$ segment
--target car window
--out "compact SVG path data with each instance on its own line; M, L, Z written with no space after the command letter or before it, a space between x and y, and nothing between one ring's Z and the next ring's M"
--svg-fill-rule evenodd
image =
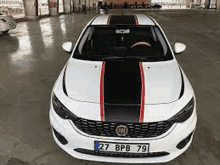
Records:
M151 26L151 33L152 31L154 41L156 41L156 35L154 30Z
M82 50L83 46L85 43L87 38L91 31L91 27L87 28L87 29L81 40L79 44L78 50L80 54L82 54Z
M136 56L147 57L168 57L164 60L172 59L172 56L167 44L159 28L155 26L105 26L89 26L84 33L81 38L74 54L73 58L90 59L92 60L95 57L101 59L105 57L117 56L122 57Z
M155 31L157 36L158 36L160 42L163 48L163 51L164 57L167 53L167 45L162 34L159 29L160 28L155 27Z

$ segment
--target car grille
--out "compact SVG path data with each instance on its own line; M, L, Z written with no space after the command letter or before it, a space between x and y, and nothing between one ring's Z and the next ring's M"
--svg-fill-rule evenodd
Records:
M171 153L165 152L160 152L144 153L140 153L142 154L136 153L129 153L117 152L119 153L113 152L98 152L91 150L90 150L79 148L73 150L75 150L75 151L85 154L100 156L118 157L136 158L147 157L157 157L169 155Z
M128 128L128 134L122 138L145 138L156 137L163 134L164 133L170 129L173 124L167 121L154 122L150 123L127 123L111 122L107 122L95 121L79 118L75 119L77 120L72 120L72 121L78 129L87 134L92 135L98 136L115 137L121 137L116 134L115 130L118 125L126 125Z

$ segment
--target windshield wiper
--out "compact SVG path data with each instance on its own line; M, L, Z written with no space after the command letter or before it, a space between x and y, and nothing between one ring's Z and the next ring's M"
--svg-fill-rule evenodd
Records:
M148 58L156 60L160 60L158 61L162 60L166 60L167 59L163 56L149 56Z
M137 59L146 60L147 58L148 57L138 56L127 56L124 58L131 59Z
M147 57L137 56L111 56L107 57L103 57L102 59L140 59L145 60L146 58Z
M109 57L104 57L102 58L103 60L108 59L122 59L126 57L116 56L107 56Z
M158 61L165 60L167 59L163 56L144 56L146 57L140 56L126 56L126 58L131 58L144 60L151 61L157 61L160 60Z
M124 57L120 56L109 56L107 57L103 57L102 60L113 59L137 59L150 61L165 60L165 57L161 56L157 57L159 56L147 56L149 57L145 56L147 57L139 56L122 56Z

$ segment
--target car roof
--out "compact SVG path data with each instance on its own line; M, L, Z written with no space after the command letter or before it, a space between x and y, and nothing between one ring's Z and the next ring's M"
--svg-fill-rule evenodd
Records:
M142 14L126 15L110 15L104 14L106 15L101 15L97 17L92 21L91 25L155 25L154 21L148 16Z

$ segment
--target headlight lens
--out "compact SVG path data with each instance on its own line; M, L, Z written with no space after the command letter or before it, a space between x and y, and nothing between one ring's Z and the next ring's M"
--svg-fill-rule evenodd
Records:
M0 19L0 23L5 23L6 21L4 19Z
M175 122L180 123L184 122L192 115L194 107L194 98L192 98L186 106L178 113L174 116L169 119L170 122Z
M69 119L73 120L77 119L77 116L75 115L66 108L58 99L53 92L52 97L52 101L53 107L55 111L61 118L65 119Z

